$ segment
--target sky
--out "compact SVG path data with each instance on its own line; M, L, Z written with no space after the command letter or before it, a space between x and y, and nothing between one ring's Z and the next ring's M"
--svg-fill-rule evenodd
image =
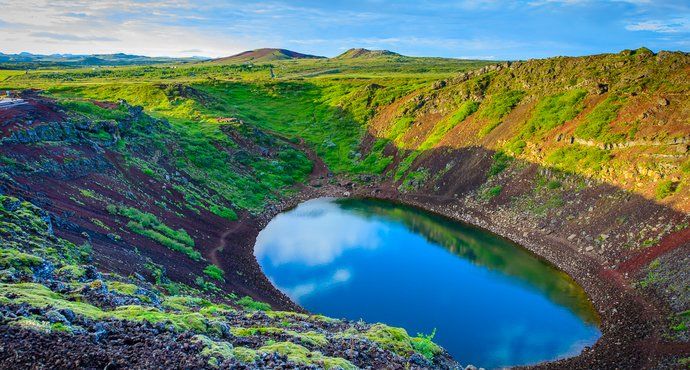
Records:
M218 57L231 55L247 50L265 47L284 48L300 52L332 57L354 47L392 50L405 55L506 60L538 58L562 55L573 56L633 49L644 46L654 50L675 50L690 51L690 0L532 0L518 1L466 0L447 1L417 0L384 1L380 0L259 1L211 0L145 0L0 0L0 53L28 52L45 54L60 53L85 54L121 52L140 55L185 57L194 56Z

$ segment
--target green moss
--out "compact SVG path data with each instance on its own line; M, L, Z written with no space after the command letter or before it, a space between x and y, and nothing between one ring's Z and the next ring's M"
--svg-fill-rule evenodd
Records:
M263 313L273 319L293 319L311 321L318 321L326 323L336 323L340 321L340 320L328 317L321 315L307 315L302 313L287 311L267 311Z
M199 308L203 306L206 301L205 299L199 297L185 296L167 296L162 303L163 307L167 309L178 311L188 312L193 308Z
M354 365L345 359L332 357L323 356L320 352L313 352L300 345L289 342L278 342L260 347L258 352L263 353L278 353L282 355L287 356L288 360L301 365L322 365L326 370L330 369L341 368L345 370L358 369Z
M416 190L422 187L428 179L430 175L429 169L421 168L407 174L407 175L402 183L398 188L401 192L406 192Z
M246 309L252 311L270 311L271 307L268 303L260 302L253 300L250 296L245 296L238 300L236 303Z
M254 362L258 359L258 355L257 351L246 347L237 346L232 349L232 356L241 362L250 364Z
M170 322L178 331L185 331L189 330L195 332L202 333L206 332L208 328L206 319L200 313L188 313L176 314L163 312L153 307L149 307L134 305L120 306L115 309L102 315L104 315L125 320L138 321L146 321L150 323L161 323Z
M113 281L109 283L109 289L122 294L125 295L134 296L139 287L133 284L118 282L120 281Z
M109 231L112 229L109 227L104 223L100 220L95 218L91 218L92 223L97 226L107 231Z
M42 321L31 318L25 318L23 317L15 321L10 322L10 325L17 326L22 328L40 332L47 333L51 332L51 327L50 323L46 321Z
M92 191L88 189L79 189L80 194L85 197L95 199L97 199L97 194Z
M43 259L34 255L21 252L14 249L0 249L0 268L4 268L3 269L11 267L30 273L32 267L40 266L43 262Z
M44 308L49 307L58 309L67 308L78 314L94 319L112 318L135 321L146 321L152 323L171 323L179 331L189 330L201 333L205 332L208 328L206 319L202 314L194 312L186 313L171 313L162 311L155 308L135 305L120 306L111 311L104 311L97 307L86 303L72 301L40 284L30 283L20 283L18 284L0 284L0 304L19 303L26 303L32 306ZM11 294L14 298L7 298Z
M238 217L237 213L233 210L229 208L222 206L214 204L209 207L209 211L219 216L228 220L233 221L238 219Z
M686 358L682 358L678 359L677 363L682 366L690 367L690 357L684 357Z
M372 341L380 345L383 349L388 350L404 357L410 356L414 351L411 339L405 329L392 327L382 324L375 324L362 335Z
M225 281L224 276L224 271L216 266L214 265L208 265L203 271L206 275L215 280L223 282Z
M58 322L50 325L50 331L53 332L59 332L68 333L72 332L72 328L70 326L66 325L63 323Z
M556 180L550 180L547 184L547 188L553 190L560 188L562 185L562 183L560 181Z
M15 284L0 284L0 304L19 303L25 303L35 307L43 308L52 307L57 309L66 308L71 310L77 314L86 316L90 318L99 318L103 316L103 311L96 307L86 303L76 302L67 300L59 294L53 292L43 285L35 283L19 283ZM14 298L7 298L11 296Z
M84 276L85 272L84 268L76 265L65 265L55 271L55 274L68 280L76 280L81 278Z
M182 243L177 240L164 235L156 230L149 229L137 222L131 221L127 223L127 227L134 232L149 238L169 248L169 249L183 253L193 260L198 261L202 258L200 253L192 248Z
M308 345L320 347L328 344L328 340L324 334L313 331L299 332L282 328L272 327L235 327L231 329L232 334L239 337L244 337L260 335L267 335L272 336L285 335L293 337Z
M425 335L420 333L417 337L411 338L412 344L413 349L422 355L428 359L428 360L433 361L434 357L442 352L441 348L433 342L436 331L435 329L430 335Z
M198 312L203 315L207 317L217 317L225 315L236 312L233 308L227 305L223 304L218 304L209 302L209 304L201 308Z
M192 340L200 343L204 346L200 355L209 357L209 364L215 367L218 365L218 359L225 359L234 357L233 351L233 347L230 343L221 341L215 341L204 335L195 335Z

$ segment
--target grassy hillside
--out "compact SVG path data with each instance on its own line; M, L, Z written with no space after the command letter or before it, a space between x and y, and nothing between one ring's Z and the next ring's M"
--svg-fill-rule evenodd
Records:
M405 167L390 168L389 172L397 171L397 178L404 179L404 171L417 168L414 158L430 150L445 148L455 150L472 147L481 147L544 166L611 184L686 211L690 205L689 192L681 190L690 182L688 151L690 143L690 106L687 98L690 86L686 77L690 61L689 55L678 53L661 53L657 55L643 49L617 54L578 58L558 58L501 65L487 73L466 75L447 80L443 86L431 86L415 91L381 113L371 123L370 132L374 137L392 141L398 150L396 157Z

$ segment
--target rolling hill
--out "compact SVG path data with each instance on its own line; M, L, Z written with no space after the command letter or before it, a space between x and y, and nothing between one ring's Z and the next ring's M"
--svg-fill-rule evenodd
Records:
M219 58L212 60L211 63L218 64L238 64L250 62L257 63L276 61L280 60L303 59L323 59L326 57L304 54L284 49L270 48L262 48L243 52L232 56Z
M387 50L371 50L363 48L352 48L339 55L334 58L337 59L354 59L361 58L365 59L368 58L391 57L400 57L403 55Z

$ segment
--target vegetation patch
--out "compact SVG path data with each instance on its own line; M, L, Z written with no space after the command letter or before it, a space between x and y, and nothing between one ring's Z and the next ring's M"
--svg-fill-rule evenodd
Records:
M501 124L501 119L506 115L522 100L525 95L525 91L513 90L509 90L493 95L490 99L488 103L482 105L482 110L478 113L479 117L487 120L487 123L482 127L478 133L478 137L482 138L488 134Z
M225 281L224 276L224 271L218 267L214 265L208 265L203 271L206 275L215 280L223 282Z
M611 142L618 141L627 135L617 136L610 134L610 123L617 117L618 112L626 100L617 94L613 94L600 103L585 117L584 121L575 129L574 133L577 137L588 140L593 139L606 142Z
M655 195L657 199L661 200L665 198L670 196L676 192L679 187L679 183L671 180L660 181L655 190Z
M440 142L447 133L460 123L462 122L475 112L476 112L479 107L479 103L469 100L462 103L458 109L449 117L443 120L437 124L429 135L419 147L418 150L424 151L430 149Z
M598 148L579 145L576 144L556 149L547 155L546 159L546 163L554 168L572 173L580 173L584 172L591 173L595 173L601 171L604 165L610 161L612 157L608 151Z
M291 342L276 342L278 343L269 344L259 348L258 352L267 353L278 353L282 355L287 356L288 360L301 365L319 365L328 370L333 369L354 370L358 368L345 359L334 357L329 357L325 356L319 352L313 352L302 346Z
M481 197L485 200L490 200L498 196L501 192L503 188L501 185L495 185L497 186L493 186L486 189L481 193Z
M270 311L271 307L268 303L260 302L253 300L250 296L245 296L238 300L236 303L246 309L252 311Z
M427 358L432 360L435 355L441 352L441 348L431 342L435 332L428 336L420 336L412 339L405 330L406 329L390 327L383 324L374 325L364 333L365 337L375 342L385 349L404 357L408 357L415 352L418 352Z
M182 252L190 258L196 261L201 260L201 255L198 251L194 250L194 241L184 229L175 230L160 222L155 215L141 211L135 208L123 206L108 205L107 209L109 213L126 217L132 221L127 222L127 227L132 231L156 241L161 244L175 251Z
M501 151L498 151L492 156L493 162L488 172L488 176L491 177L495 176L501 173L509 166L513 159L512 157L508 155Z
M560 126L564 123L576 117L583 109L583 100L587 93L585 90L579 89L548 96L542 99L535 107L531 117L527 122L518 135L507 144L506 148L516 154L521 154L525 147L526 141L537 139L550 130Z

